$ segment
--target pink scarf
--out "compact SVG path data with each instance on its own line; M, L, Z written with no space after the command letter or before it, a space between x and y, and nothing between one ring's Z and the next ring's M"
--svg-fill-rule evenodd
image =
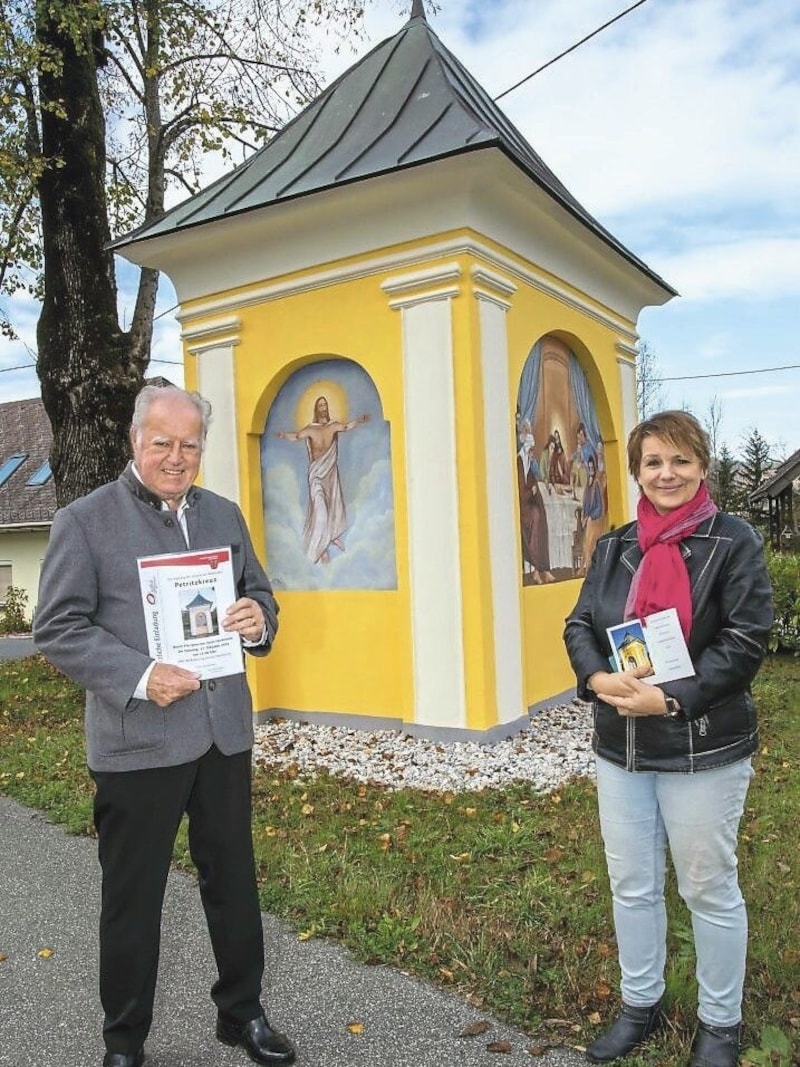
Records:
M661 515L643 494L640 498L637 511L637 529L638 541L643 557L633 577L625 607L625 619L640 618L671 607L676 608L684 636L688 642L692 621L691 591L688 573L678 543L694 532L702 522L715 514L718 510L709 493L706 483L702 482L698 491L692 499L677 509Z

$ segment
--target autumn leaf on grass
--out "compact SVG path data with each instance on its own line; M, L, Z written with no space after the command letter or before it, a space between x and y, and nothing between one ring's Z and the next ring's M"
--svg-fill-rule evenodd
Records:
M302 805L301 811L302 815L307 816L313 814L314 810L314 804L306 803Z
M590 1024L595 1025L600 1025L602 1018L599 1012L593 1012L588 1016L587 1020Z
M346 1027L347 1031L355 1035L361 1035L365 1029L365 1023L358 1021L354 1021L347 1024Z
M595 986L595 992L598 997L602 999L607 999L611 994L612 990L606 983L601 981Z
M469 1037L481 1035L490 1029L490 1023L483 1021L477 1021L466 1027L459 1035L459 1037Z
M499 1040L488 1043L486 1047L488 1052L497 1053L502 1053L506 1054L512 1052L512 1045L509 1041L503 1040Z
M54 950L49 947L44 947L38 951L37 956L42 959L47 959L51 958L54 954Z

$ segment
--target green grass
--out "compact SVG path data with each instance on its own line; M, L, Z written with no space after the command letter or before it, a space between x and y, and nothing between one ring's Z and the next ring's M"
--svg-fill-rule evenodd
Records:
M524 785L476 794L433 794L363 785L324 774L305 781L292 772L257 767L254 782L254 834L263 908L288 920L300 935L339 938L363 961L395 965L453 990L546 1043L582 1046L617 1009L618 976L607 881L598 828L594 785L580 780L542 797ZM741 879L749 907L751 932L745 1015L747 1041L760 1046L762 1026L768 1023L800 1049L800 919L796 838L799 822L800 658L770 657L758 679L757 694L762 723L762 742L740 838ZM0 791L44 812L71 832L91 833L91 785L83 760L81 692L38 658L0 666ZM667 996L670 1027L666 1035L628 1062L633 1066L684 1064L695 1008L694 962L689 918L669 884L670 950ZM184 833L176 844L176 863L191 868Z

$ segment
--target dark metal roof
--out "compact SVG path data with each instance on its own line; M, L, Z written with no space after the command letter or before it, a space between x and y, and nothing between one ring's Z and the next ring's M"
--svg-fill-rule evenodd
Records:
M161 236L342 185L480 149L497 148L575 218L627 260L670 293L675 291L597 222L570 193L471 74L443 44L428 25L421 0L414 0L410 19L398 33L379 44L341 76L262 148L236 169L165 214L162 218L116 240L111 247L120 248L137 241Z
M52 435L49 421L40 398L0 403L0 464L14 454L27 454L27 458L0 488L0 526L46 522L51 521L56 508L55 488L52 477L41 486L27 486L27 482L48 459Z
M768 478L755 490L749 494L749 500L754 502L760 499L768 498L773 499L792 486L794 481L800 477L800 450L797 450L775 470L773 474Z

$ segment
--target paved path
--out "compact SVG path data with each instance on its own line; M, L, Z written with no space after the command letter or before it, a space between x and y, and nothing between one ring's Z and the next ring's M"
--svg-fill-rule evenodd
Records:
M32 637L28 636L20 636L18 637L0 637L0 660L5 660L16 659L35 654L35 649Z
M102 1061L101 1014L97 993L97 930L99 899L99 871L94 840L67 835L39 814L0 795L0 955L6 957L0 964L0 1067L99 1067ZM586 1060L575 1050L554 1049L533 1060L528 1050L535 1041L466 1004L461 999L390 968L361 965L339 944L318 940L300 942L287 926L268 914L263 915L267 958L265 1002L271 1022L290 1036L298 1049L297 1067L532 1067L580 1067ZM240 1067L251 1062L242 1050L225 1047L214 1038L215 1010L208 993L216 973L194 878L173 871L168 882L154 1025L146 1046L146 1067ZM30 638L0 638L0 659L18 658L34 651ZM471 1023L489 1022L487 1032L469 1039L459 1036ZM488 1043L506 1041L512 1049L507 1053L488 1052ZM358 1035L347 1029L354 1022L364 1027ZM47 959L38 955L44 948L53 952Z
M0 1066L9 1067L99 1067L102 1060L101 1017L97 994L97 930L99 883L95 841L65 834L36 813L0 796L0 953L7 957L0 965ZM300 942L282 922L264 914L267 955L266 1006L272 1022L291 1036L298 1049L298 1067L531 1067L532 1062L550 1067L577 1067L586 1061L575 1050L553 1050L533 1061L527 1049L535 1042L445 992L390 968L359 965L340 945L320 940ZM168 886L154 1027L146 1046L146 1067L233 1067L250 1063L243 1051L222 1046L213 1035L215 1013L208 993L215 971L195 881L189 875L173 872ZM491 1023L487 1033L467 1039L457 1035L477 1020ZM487 1051L488 1042L509 1041L512 1050L505 1055ZM347 1030L351 1023L364 1024L361 1035ZM49 958L39 957L41 949L53 950Z

